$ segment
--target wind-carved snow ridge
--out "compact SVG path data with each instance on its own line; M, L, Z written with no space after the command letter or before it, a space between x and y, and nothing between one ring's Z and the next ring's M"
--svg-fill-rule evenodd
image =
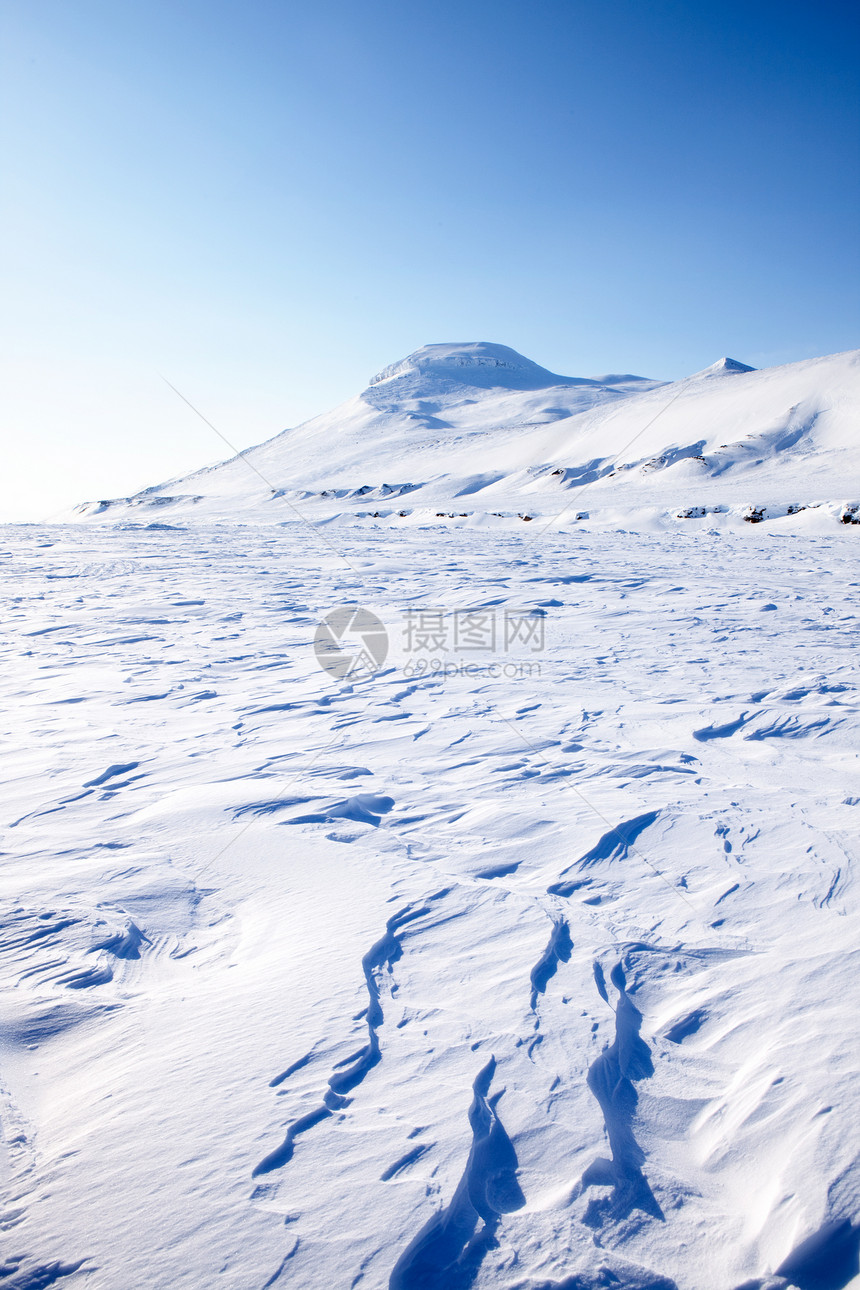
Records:
M567 897L583 885L583 880L564 880L566 875L578 869L589 868L602 861L615 861L625 859L639 836L656 821L660 812L650 811L619 824L601 836L597 843L574 864L560 874L560 881L547 888L549 894Z
M538 998L546 992L549 981L555 976L560 963L569 963L573 949L568 923L564 917L554 917L552 931L548 942L540 957L530 972L530 1008L534 1018L534 1036L528 1044L527 1053L529 1059L544 1040L538 1009Z
M330 1077L326 1105L339 1107L345 1104L345 1095L353 1090L381 1059L378 1031L384 1021L379 988L375 974L385 968L390 972L402 955L402 945L397 933L400 928L430 912L429 904L415 909L406 907L387 921L385 935L372 946L362 961L369 999L366 1017L369 1041L354 1057L345 1070Z
M573 946L567 921L563 918L554 922L553 929L548 943L540 958L530 972L531 991L530 1006L533 1012L537 1009L538 996L546 991L548 983L556 973L560 962L569 962ZM536 1019L535 1028L539 1025Z
M59 1261L37 1266L28 1261L28 1255L14 1254L4 1258L0 1271L0 1276L4 1281L11 1275L13 1280L6 1282L9 1290L43 1290L59 1281L80 1271L89 1260L84 1259L71 1263Z
M344 1069L335 1068L328 1081L328 1087L321 1105L294 1121L280 1146L263 1158L253 1171L253 1178L268 1173L285 1165L292 1158L295 1138L349 1104L348 1096L381 1060L378 1032L384 1021L377 974L386 968L390 974L393 966L402 956L402 945L399 933L403 927L432 912L430 902L442 899L448 892L447 888L428 898L428 902L417 908L407 905L387 921L385 933L363 957L362 964L369 1000L365 1015L369 1041L359 1050L340 1064ZM281 1076L272 1081L270 1087L280 1084L287 1075L307 1064L308 1056L297 1061Z
M583 1174L583 1187L600 1186L612 1188L610 1196L590 1201L583 1220L590 1227L599 1228L608 1220L625 1219L635 1208L662 1221L664 1216L641 1169L646 1157L633 1134L633 1122L639 1097L633 1083L654 1075L654 1069L648 1046L639 1035L642 1017L626 992L626 979L620 962L610 973L610 980L618 992L614 1041L590 1067L587 1077L588 1086L601 1107L612 1158L597 1158ZM595 963L595 976L601 997L607 998L601 970Z
M845 1219L826 1222L818 1231L799 1244L776 1270L777 1277L787 1279L777 1284L776 1290L786 1287L798 1287L802 1290L843 1290L852 1282L860 1270L860 1226ZM757 1281L748 1285L747 1290L769 1290L765 1282Z
M495 1234L502 1215L522 1208L526 1202L517 1178L518 1161L514 1147L499 1118L496 1108L504 1090L488 1096L496 1068L496 1059L492 1056L475 1079L469 1117L473 1140L464 1172L449 1205L428 1221L397 1261L389 1280L389 1290L467 1290L474 1283L485 1255L496 1243Z

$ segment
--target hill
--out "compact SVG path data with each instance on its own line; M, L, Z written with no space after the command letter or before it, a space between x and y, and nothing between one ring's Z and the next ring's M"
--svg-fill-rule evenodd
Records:
M663 382L625 373L588 378L554 374L507 347L483 342L426 346L374 376L365 390L333 409L213 467L147 489L133 497L84 503L73 517L124 522L283 522L301 516L313 520L425 525L439 523L514 525L524 521L644 526L790 521L793 527L827 527L860 512L860 350L759 370L727 357L679 382Z

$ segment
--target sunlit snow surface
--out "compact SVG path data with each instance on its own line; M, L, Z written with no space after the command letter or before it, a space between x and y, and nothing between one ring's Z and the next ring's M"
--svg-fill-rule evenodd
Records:
M857 529L835 525L830 537L747 526L737 533L530 532L341 526L326 529L345 561L296 522L281 528L15 528L2 531L6 595L3 689L7 740L2 877L0 1115L5 1141L3 1286L306 1288L718 1290L759 1287L840 1290L857 1270L857 867L859 857ZM396 637L407 608L544 610L545 648L498 667L406 676ZM392 632L392 655L378 674L340 683L318 667L311 644L321 616L353 601L374 610Z
M380 373L365 390L343 404L228 461L146 489L132 497L89 501L67 517L84 522L209 523L231 519L277 524L292 506L314 521L337 526L354 520L394 530L435 524L517 530L523 522L574 529L584 518L593 526L659 529L743 528L748 520L800 532L824 532L860 513L860 350L755 371L729 358L671 385L621 373L590 379L557 376L505 346L477 344L427 346ZM241 443L242 426L218 425L219 431ZM197 392L176 390L185 399Z

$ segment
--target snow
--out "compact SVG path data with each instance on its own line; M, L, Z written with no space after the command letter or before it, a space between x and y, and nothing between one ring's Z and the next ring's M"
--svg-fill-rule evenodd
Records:
M712 365L694 374L693 379L714 377L754 371L756 369L728 357L723 357Z
M5 1139L2 1284L39 1286L431 1290L839 1290L860 1284L860 1165L856 1151L859 807L856 526L839 520L856 486L857 354L618 393L607 382L524 386L520 368L492 366L494 386L471 383L502 347L468 346L412 364L330 413L247 454L289 494L274 498L240 459L61 525L3 528L7 599L3 684L10 772L4 799L0 1121ZM337 675L313 646L325 617L354 604L366 612L334 622L384 623L389 649L380 668ZM637 432L629 469L601 472ZM572 472L560 482L532 469L536 461ZM397 395L398 382L421 380L423 394ZM822 500L790 516L785 498ZM678 520L681 499L705 513ZM740 498L764 518L745 522ZM571 515L549 523L572 494Z
M466 521L470 525L518 529L524 518L570 527L585 510L590 526L624 526L637 531L690 526L745 530L751 518L770 525L793 516L793 530L832 532L860 503L860 350L757 371L728 358L680 382L667 383L611 373L600 381L556 376L502 345L430 345L382 372L359 396L225 463L149 489L133 497L87 503L68 518L114 522L208 523L232 520L279 524L302 515L313 523L392 527Z
M436 388L463 385L471 388L544 389L558 385L595 383L581 378L569 378L552 373L507 346L485 342L471 343L424 346L403 360L386 368L369 382L373 386L397 380L397 393L419 384L422 391L431 382Z

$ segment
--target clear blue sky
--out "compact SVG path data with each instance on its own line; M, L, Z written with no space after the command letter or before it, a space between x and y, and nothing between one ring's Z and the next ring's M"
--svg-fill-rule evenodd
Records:
M6 482L0 517L45 516L67 502L127 492L222 457L222 445L159 380L166 375L240 446L256 442L355 393L374 371L429 341L488 340L509 344L557 372L587 375L613 369L677 378L727 353L757 367L860 346L860 109L857 90L860 11L848 2L704 3L657 0L439 0L393 4L382 0L4 0L3 9L6 301L4 329Z

